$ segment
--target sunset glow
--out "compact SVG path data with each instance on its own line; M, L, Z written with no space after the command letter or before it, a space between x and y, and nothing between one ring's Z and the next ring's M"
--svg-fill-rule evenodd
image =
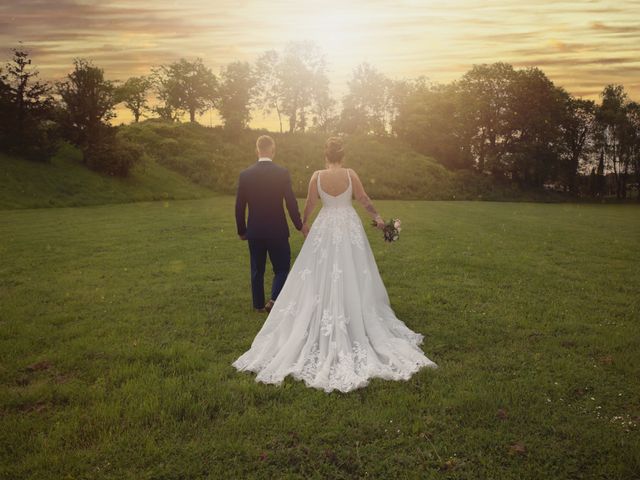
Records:
M235 60L253 61L265 50L280 49L291 40L314 40L326 54L334 97L341 98L352 68L366 60L391 78L410 78L423 75L435 81L447 82L458 78L474 64L504 61L517 67L538 66L554 81L575 95L595 99L606 83L623 83L631 97L640 98L640 1L529 1L454 0L449 2L372 0L314 2L310 1L196 1L142 0L138 1L6 0L0 6L0 38L5 59L20 40L29 51L46 79L59 79L69 71L73 57L88 57L105 70L107 78L123 80L130 76L147 74L152 66L182 58L200 57L217 73L222 65ZM271 126L272 122L256 112L252 126Z

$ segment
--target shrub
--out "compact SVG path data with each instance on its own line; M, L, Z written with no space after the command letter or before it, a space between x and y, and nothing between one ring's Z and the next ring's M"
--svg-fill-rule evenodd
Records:
M109 175L121 177L127 177L132 168L140 161L143 155L144 151L141 146L116 136L113 140L92 146L84 151L84 156L85 162L89 168Z

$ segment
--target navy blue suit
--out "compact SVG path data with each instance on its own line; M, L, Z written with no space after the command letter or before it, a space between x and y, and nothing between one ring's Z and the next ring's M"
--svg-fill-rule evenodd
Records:
M249 246L251 265L251 282L254 308L260 309L265 306L264 289L264 276L266 264L267 253L274 269L274 279L272 287L271 298L275 301L286 280L290 266L289 230L283 206L283 200L295 227L299 230L303 227L296 199L292 189L290 174L286 169L277 165L270 161L259 161L240 173L236 199L236 214L237 234L246 236ZM245 217L247 206L249 211L247 221Z

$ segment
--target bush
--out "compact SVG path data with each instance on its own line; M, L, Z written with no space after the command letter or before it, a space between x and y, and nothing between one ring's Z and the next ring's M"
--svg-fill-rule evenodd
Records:
M24 148L16 152L23 157L33 161L39 161L46 162L50 161L51 157L55 154L60 142L59 127L57 123L49 120L45 120L33 125L29 130L26 136Z
M12 154L32 161L43 162L49 162L51 158L55 153L60 142L59 126L56 122L47 119L39 120L28 119L21 135L19 137L15 132L7 131L0 132L0 151Z
M92 169L109 175L121 177L127 177L134 166L139 163L143 155L144 151L141 146L116 136L113 140L93 146L84 151L84 160L88 167Z

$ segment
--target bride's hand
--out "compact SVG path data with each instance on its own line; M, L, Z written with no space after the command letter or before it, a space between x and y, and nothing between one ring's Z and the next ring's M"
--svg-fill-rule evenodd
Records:
M384 229L385 224L383 219L379 216L377 216L374 221L376 222L376 227L379 229Z

